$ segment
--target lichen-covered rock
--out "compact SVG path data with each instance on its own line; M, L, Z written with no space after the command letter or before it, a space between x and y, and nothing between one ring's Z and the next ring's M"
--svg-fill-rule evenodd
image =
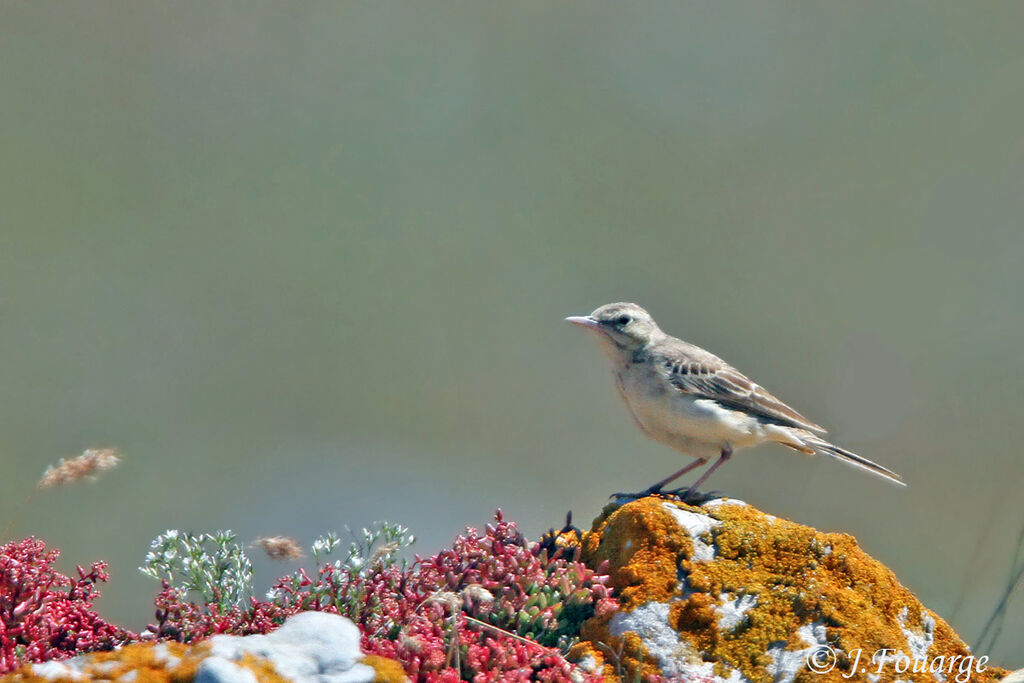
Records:
M606 511L582 539L584 557L592 567L609 560L612 582L621 605L620 611L588 621L571 656L587 669L600 670L612 680L653 680L810 683L838 683L844 681L987 682L999 680L1007 671L970 657L970 649L939 616L927 609L882 564L865 554L850 535L823 532L762 513L739 501L718 498L697 506L650 496ZM966 661L971 673L961 675Z
M342 616L321 612L304 612L291 617L278 629L266 635L234 636L215 636L194 646L177 643L138 643L115 651L85 655L66 660L31 665L0 679L5 683L37 681L63 682L93 680L123 683L260 683L397 683L406 679L399 663L380 657L363 655L360 649L360 635L356 626Z

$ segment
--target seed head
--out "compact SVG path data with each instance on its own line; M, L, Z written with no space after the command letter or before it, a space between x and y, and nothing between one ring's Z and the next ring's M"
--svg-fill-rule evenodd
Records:
M83 479L94 479L100 472L111 469L119 464L121 459L116 450L109 448L104 449L88 449L78 456L67 460L63 459L56 465L49 466L37 484L37 489L45 489L76 482Z
M433 594L424 600L422 604L427 605L438 604L444 607L449 611L453 613L458 612L462 606L462 599L455 593L448 591L438 591Z
M295 560L304 557L300 544L293 538L281 536L258 538L253 543L260 546L265 552L269 558L276 560Z
M471 610L477 607L485 608L493 604L495 598L493 594L481 585L476 583L467 585L460 593L465 603L466 608Z

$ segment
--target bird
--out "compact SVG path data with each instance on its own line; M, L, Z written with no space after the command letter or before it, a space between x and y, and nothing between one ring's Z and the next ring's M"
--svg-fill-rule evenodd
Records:
M809 455L825 455L898 485L906 485L894 471L823 439L825 429L796 411L716 355L663 332L648 312L634 303L620 302L601 306L587 316L569 316L566 321L594 333L611 364L618 392L642 434L696 459L638 494L616 494L612 497L638 497L662 493L676 494L684 490L662 491L667 484L714 459L713 464L686 491L694 495L702 484L739 449L774 442Z

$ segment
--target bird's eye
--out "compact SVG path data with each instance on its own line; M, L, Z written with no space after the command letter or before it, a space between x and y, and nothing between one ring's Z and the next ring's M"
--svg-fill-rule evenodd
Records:
M622 326L626 325L631 321L631 317L627 315L622 315L616 320L617 324Z

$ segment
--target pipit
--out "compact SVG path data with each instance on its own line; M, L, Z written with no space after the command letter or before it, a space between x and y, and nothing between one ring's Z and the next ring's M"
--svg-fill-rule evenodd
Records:
M605 354L611 362L618 391L640 430L648 437L697 459L639 494L615 494L632 497L661 492L664 486L684 474L717 458L688 491L695 492L736 450L769 442L777 443L810 455L823 454L904 487L897 473L829 442L817 435L826 431L784 403L721 359L707 351L664 333L644 309L633 303L614 303L600 307L588 316L565 318L569 322L595 332Z

